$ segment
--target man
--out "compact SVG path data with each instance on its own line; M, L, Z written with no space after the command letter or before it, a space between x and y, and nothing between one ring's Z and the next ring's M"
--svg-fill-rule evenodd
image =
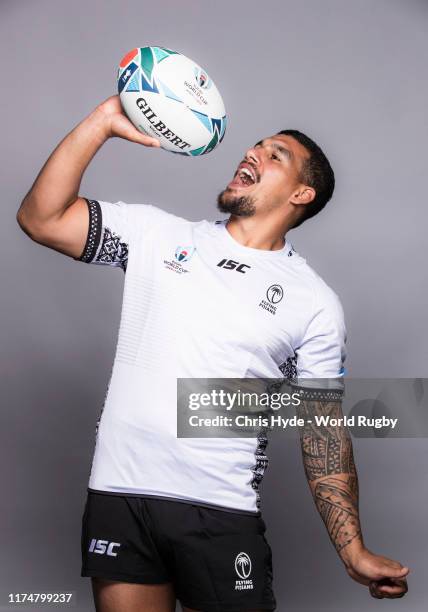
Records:
M192 223L152 206L87 200L78 196L82 175L94 155L108 138L116 136L148 146L159 147L159 141L138 132L123 114L117 95L102 103L65 138L51 155L21 205L17 218L21 228L35 241L81 261L121 267L126 272L122 313L116 356L103 411L97 425L97 438L82 527L82 575L91 577L98 612L172 612L177 597L186 612L274 610L271 557L260 512L258 485L267 462L264 437L223 439L176 438L176 378L276 378L279 372L294 380L334 378L343 374L345 331L340 300L296 252L285 237L287 231L320 211L333 194L334 176L327 159L316 144L298 131L285 131L264 139L248 150L227 188L217 197L220 211L230 213L229 221ZM363 544L358 516L358 489L350 439L339 427L316 431L304 426L301 433L306 473L317 505L334 544L351 577L368 586L373 597L400 597L406 592L407 567L371 553ZM309 388L298 412L340 413L340 390L328 389L324 395L314 395Z

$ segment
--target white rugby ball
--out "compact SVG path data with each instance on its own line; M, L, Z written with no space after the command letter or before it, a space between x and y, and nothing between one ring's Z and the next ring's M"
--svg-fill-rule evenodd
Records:
M120 63L118 73L118 90L122 106L129 119L142 133L158 138L162 147L170 152L193 156L209 153L223 140L226 128L226 113L222 98L217 88L204 69L187 57L175 51L162 47L149 46L134 49L124 56Z

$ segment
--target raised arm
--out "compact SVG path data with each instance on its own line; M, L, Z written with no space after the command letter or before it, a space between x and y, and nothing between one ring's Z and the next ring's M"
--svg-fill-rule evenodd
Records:
M301 445L305 472L317 508L327 528L330 538L346 568L349 575L358 582L369 587L371 595L376 598L392 598L401 597L408 591L405 577L410 570L398 562L370 552L364 545L359 517L358 500L359 502L358 479L353 456L352 440L348 429L343 424L343 416L340 401L318 401L303 400L297 408L298 416L304 420L305 424L300 430ZM325 424L316 423L320 417L326 418Z
M17 220L22 230L35 241L72 257L77 257L82 253L88 232L89 215L85 200L78 195L82 178L87 167L98 150L109 138L117 136L142 145L159 147L159 140L144 135L136 129L123 112L118 96L112 96L100 105L65 137L51 154L39 173L34 183L22 202L17 214Z

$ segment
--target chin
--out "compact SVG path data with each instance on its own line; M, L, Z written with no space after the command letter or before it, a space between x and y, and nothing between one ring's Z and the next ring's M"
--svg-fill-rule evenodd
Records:
M220 212L225 213L230 213L230 214L242 217L248 217L255 214L256 210L253 198L249 196L239 196L234 194L234 190L227 187L217 196L217 206Z

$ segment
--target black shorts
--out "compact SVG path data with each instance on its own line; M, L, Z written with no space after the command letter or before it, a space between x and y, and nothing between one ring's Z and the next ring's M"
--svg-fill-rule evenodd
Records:
M205 612L236 612L249 609L274 610L276 605L272 589L272 566L271 549L265 538L265 524L260 516L219 510L179 501L101 493L89 491L82 520L82 576L103 578L116 581L147 584L173 583L178 601L185 606Z

